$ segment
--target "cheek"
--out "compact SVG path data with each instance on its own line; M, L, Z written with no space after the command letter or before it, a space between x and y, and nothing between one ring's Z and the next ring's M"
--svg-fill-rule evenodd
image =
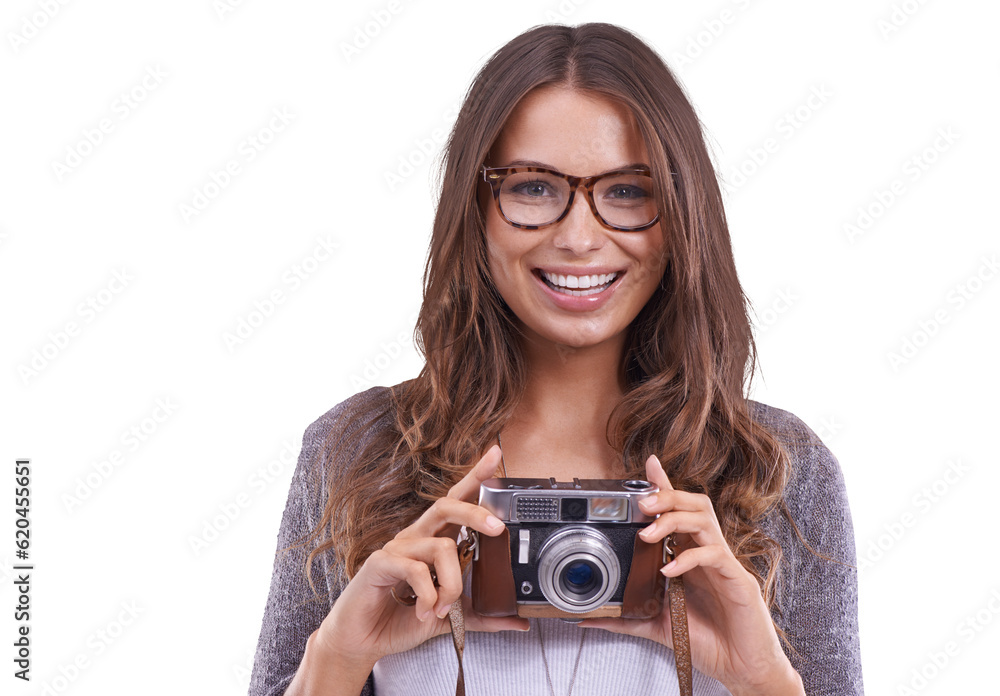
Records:
M632 238L622 244L623 248L627 254L638 261L640 271L643 275L643 284L653 285L658 284L667 265L669 253L664 239L657 227L655 234Z
M497 231L487 226L487 260L489 271L498 289L502 292L514 282L515 275L519 256L517 250L512 245L508 235L501 231Z
M486 212L485 228L488 264L490 271L498 285L505 279L508 283L517 282L523 266L523 261L536 243L530 235L506 223L495 210L488 208Z

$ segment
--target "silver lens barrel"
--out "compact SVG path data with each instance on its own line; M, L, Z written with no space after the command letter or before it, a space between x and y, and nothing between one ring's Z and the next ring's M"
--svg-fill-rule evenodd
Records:
M547 539L538 554L538 575L540 588L543 595L552 606L569 613L585 613L602 606L610 600L619 584L620 576L620 565L612 543L603 533L587 527L571 526L560 530Z

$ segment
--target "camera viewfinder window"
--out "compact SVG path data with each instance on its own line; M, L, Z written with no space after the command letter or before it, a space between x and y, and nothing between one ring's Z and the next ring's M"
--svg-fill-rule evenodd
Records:
M590 510L589 519L593 521L627 521L628 517L628 500L623 497L606 497L602 498L594 498L590 499Z

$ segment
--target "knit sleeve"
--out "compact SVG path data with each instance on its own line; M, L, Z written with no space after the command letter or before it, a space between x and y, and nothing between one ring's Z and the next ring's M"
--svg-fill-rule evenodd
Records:
M843 474L836 458L814 433L795 416L776 409L769 409L765 423L780 439L791 459L792 472L784 497L789 516L811 550L804 545L785 516L779 513L772 516L767 532L781 544L783 555L778 575L776 623L785 633L788 641L784 649L802 678L808 696L854 696L863 694L858 621L858 588L854 534Z
M344 416L354 408L372 402L372 392L366 392L336 406L311 425L304 434L302 447L294 473L278 534L276 555L250 682L249 696L281 696L294 677L303 656L307 640L324 620L346 583L343 569L334 563L332 551L324 554L313 562L312 576L318 595L314 594L305 574L306 558L317 542L302 544L321 518L327 497L328 475L338 469L326 461L327 446L343 437ZM360 696L373 696L374 679L370 676Z

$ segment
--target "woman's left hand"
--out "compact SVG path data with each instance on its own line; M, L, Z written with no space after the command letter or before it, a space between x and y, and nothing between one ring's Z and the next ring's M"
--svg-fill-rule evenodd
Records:
M658 459L653 454L646 462L647 479L660 487L659 492L641 501L639 506L649 515L660 516L639 534L645 542L656 543L672 534L677 552L675 559L661 570L668 578L684 574L692 659L695 668L725 685L734 694L804 694L801 680L784 653L756 578L741 565L726 542L710 499L705 495L674 490ZM580 627L599 628L653 640L672 648L672 637L667 602L660 615L648 620L626 619L586 619Z

